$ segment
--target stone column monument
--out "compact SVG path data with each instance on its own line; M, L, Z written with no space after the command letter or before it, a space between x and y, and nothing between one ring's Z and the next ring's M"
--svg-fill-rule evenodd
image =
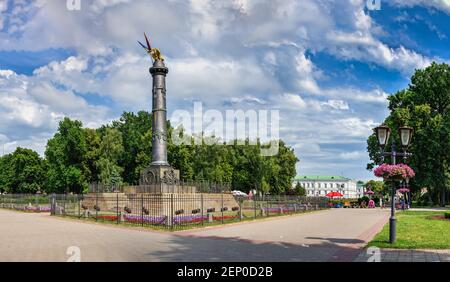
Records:
M151 48L146 37L148 49L144 47L152 57L154 61L150 71L153 78L152 97L152 162L149 167L144 170L141 174L140 181L140 185L153 185L157 184L172 185L179 185L180 175L179 171L172 168L168 162L167 157L167 142L168 140L167 127L166 91L166 76L168 73L168 68L165 66L164 61L159 50L155 48ZM161 187L161 192L165 192L163 185Z
M156 60L150 70L150 72L153 78L153 88L152 92L153 96L152 103L153 104L152 111L152 165L161 166L168 166L167 157L167 136L166 117L167 113L166 106L166 93L165 78L168 72L168 69L162 60Z

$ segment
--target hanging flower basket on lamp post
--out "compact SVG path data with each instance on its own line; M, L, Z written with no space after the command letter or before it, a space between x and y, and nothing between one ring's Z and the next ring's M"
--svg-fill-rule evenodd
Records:
M371 199L373 194L374 194L374 191L370 190L369 190L364 193L369 196L369 199Z
M404 193L408 193L410 190L407 188L401 188L397 190L399 192L403 194Z
M412 168L405 164L395 164L397 165L382 164L374 170L374 174L378 177L382 177L385 181L399 181L407 179L409 179L415 176L415 172Z
M373 195L374 193L374 192L370 190L365 193L368 195Z

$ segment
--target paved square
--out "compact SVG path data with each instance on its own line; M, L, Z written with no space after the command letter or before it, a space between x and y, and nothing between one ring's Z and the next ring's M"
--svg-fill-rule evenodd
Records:
M387 222L388 211L349 209L334 209L311 213L217 227L171 233L91 223L54 217L43 214L28 214L0 209L0 261L65 261L70 257L66 254L68 246L80 247L82 261L252 261L353 261L361 251L361 247Z

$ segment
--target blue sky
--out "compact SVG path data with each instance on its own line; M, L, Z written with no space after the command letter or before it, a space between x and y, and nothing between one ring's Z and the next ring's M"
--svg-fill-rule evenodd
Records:
M151 82L148 70L150 62L136 42L145 30L149 34L153 45L163 50L170 72L167 79L169 116L177 109L193 110L193 101L201 101L206 109L216 109L223 112L229 109L280 110L280 137L293 147L300 160L296 167L299 174L336 174L364 180L373 178L371 172L365 170L367 162L366 140L372 128L382 122L387 114L385 97L407 86L414 69L427 67L432 61L449 63L450 59L450 4L448 0L381 0L381 10L367 10L366 0L275 0L185 1L111 0L105 1L81 0L81 11L67 10L65 1L35 0L0 0L0 132L0 141L8 154L18 146L29 147L43 154L47 139L53 135L60 120L65 116L81 120L87 127L96 127L117 118L124 111L151 110Z

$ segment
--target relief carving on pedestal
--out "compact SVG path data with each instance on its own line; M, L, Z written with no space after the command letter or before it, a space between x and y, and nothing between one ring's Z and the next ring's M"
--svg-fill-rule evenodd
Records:
M174 170L173 169L169 169L169 170L164 171L164 175L161 180L162 180L163 183L169 184L171 185L176 184L178 183L178 179L176 174Z
M146 185L156 184L157 182L157 176L154 171L150 170L148 170L144 172L142 176L143 183L141 184Z

